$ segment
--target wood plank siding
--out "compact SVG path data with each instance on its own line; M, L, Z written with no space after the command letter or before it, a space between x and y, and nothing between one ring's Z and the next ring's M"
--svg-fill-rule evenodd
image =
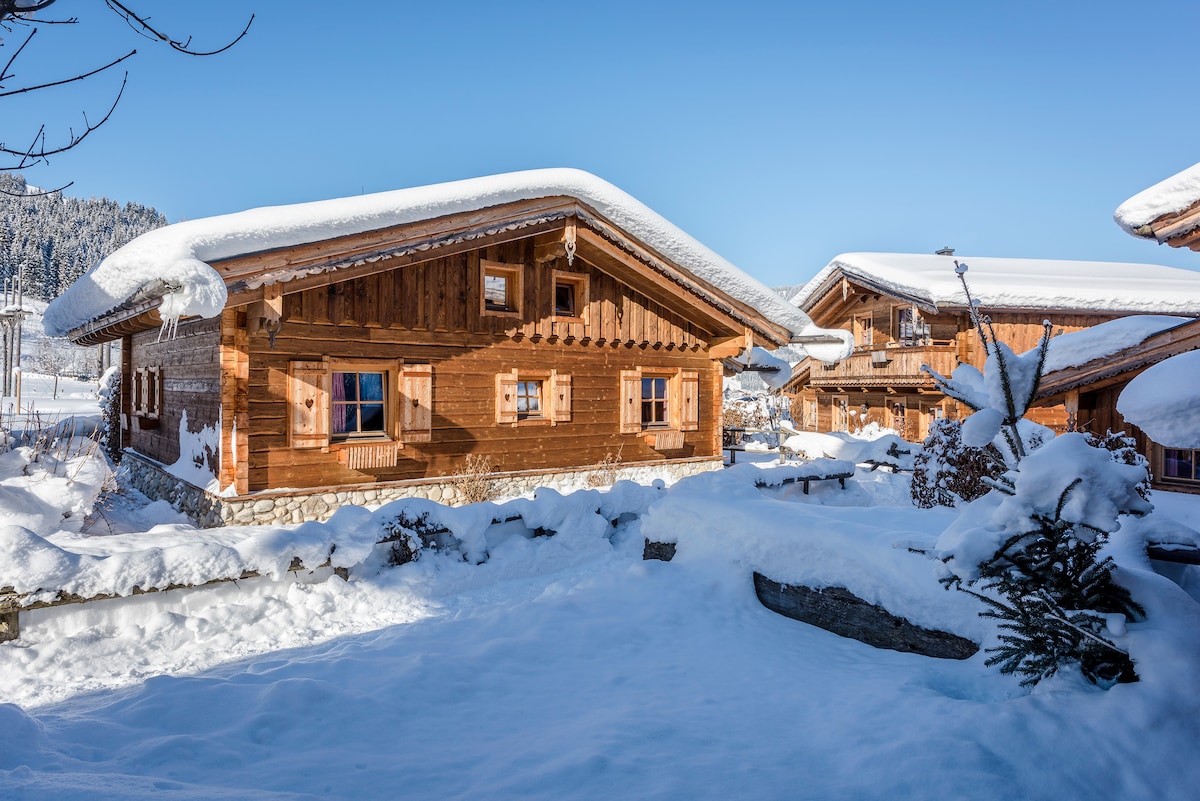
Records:
M248 301L213 320L183 322L176 339L158 342L158 330L130 336L131 365L153 365L162 372L161 418L155 421L133 419L129 443L139 452L170 465L179 457L179 423L185 409L190 432L204 425L221 427L220 483L241 493L280 487L320 487L451 475L468 453L490 456L497 471L583 467L619 454L624 462L720 456L721 367L707 352L716 334L685 312L691 307L668 292L640 291L612 273L624 269L614 256L607 271L579 255L570 262L551 248L562 234L545 232L416 262L406 257L396 269L381 269L335 281L336 274L281 285L281 299ZM360 445L329 437L327 388L310 397L301 437L294 427L297 386L315 386L337 370L379 370L391 396L403 398L389 407L384 432ZM621 433L623 371L670 379L671 421L650 432ZM500 420L497 375L510 390L520 381L537 382L544 414ZM490 308L483 294L490 275L515 281L503 307ZM379 444L383 435L394 447Z

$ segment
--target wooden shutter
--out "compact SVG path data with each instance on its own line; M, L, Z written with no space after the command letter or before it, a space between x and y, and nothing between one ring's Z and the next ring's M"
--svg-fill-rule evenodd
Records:
M322 361L293 361L289 363L288 386L289 418L289 446L295 448L305 448L324 447L328 445L330 417L329 404L329 374L326 363Z
M569 422L571 418L572 392L571 376L555 373L550 380L551 404L551 417L553 422Z
M694 431L699 429L699 374L694 371L683 371L680 375L680 413L679 428L683 431Z
M642 428L641 421L641 376L638 370L625 370L620 373L620 433L640 433Z
M432 369L430 365L404 365L402 373L401 383L402 394L400 400L401 408L401 439L405 442L431 442L432 390Z
M516 372L496 374L496 414L498 423L517 423L517 388L518 378Z

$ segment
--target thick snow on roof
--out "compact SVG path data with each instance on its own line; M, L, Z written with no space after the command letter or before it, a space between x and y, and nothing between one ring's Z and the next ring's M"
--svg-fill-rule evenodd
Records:
M1114 213L1114 220L1127 232L1136 235L1134 230L1164 215L1182 211L1200 200L1200 163L1170 177L1138 193L1121 204Z
M837 256L790 300L799 308L816 301L823 286L838 271L850 278L856 278L891 294L933 307L966 306L966 298L955 271L955 262L968 264L967 278L972 294L987 309L1065 309L1105 312L1200 315L1200 273L1157 265L1126 263L888 253L848 253Z
M61 335L109 311L160 280L172 285L159 312L166 318L187 315L211 317L219 313L226 299L224 283L209 263L244 254L297 245L531 199L561 196L575 198L703 281L758 309L763 315L794 333L825 333L780 296L623 191L589 173L571 168L525 171L347 198L264 208L178 223L143 234L108 257L69 288L46 312L46 331Z
M1197 388L1195 378L1200 370L1200 351L1190 351L1167 359L1143 371L1128 384L1118 398L1117 409L1125 420L1137 426L1153 441L1167 447L1191 449L1200 448L1200 392Z
M1124 350L1138 345L1153 335L1191 321L1191 318L1157 315L1134 315L1103 323L1083 330L1062 334L1051 339L1047 354L1044 372L1048 373L1058 370L1085 364L1093 360L1117 354Z

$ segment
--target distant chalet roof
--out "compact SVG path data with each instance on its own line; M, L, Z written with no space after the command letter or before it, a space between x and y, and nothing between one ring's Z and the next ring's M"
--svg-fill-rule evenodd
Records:
M909 302L931 313L966 309L967 299L955 271L955 262L968 264L967 278L972 294L988 310L1067 311L1130 314L1149 313L1200 317L1200 273L1157 265L1126 263L888 253L848 253L837 256L790 300L794 305L807 312L832 291L839 291L843 279L880 293Z
M229 292L245 290L388 257L389 251L243 275L229 284L211 265L230 259L418 223L541 199L565 198L577 204L567 212L580 218L583 224L602 224L629 240L616 244L637 250L639 258L654 262L665 278L697 283L701 292L719 307L721 292L794 338L807 339L806 348L832 360L849 350L848 333L817 328L808 317L765 286L620 189L588 173L570 168L526 171L340 199L264 208L178 223L143 234L103 260L50 305L43 321L48 334L63 335L114 317L114 312L156 305L158 316L167 321L185 316L214 317L225 307ZM459 239L483 238L494 231L484 229L455 232ZM436 255L436 238L413 246ZM736 317L744 314L734 307L727 310ZM767 339L780 339L779 330Z
M1149 239L1175 247L1185 247L1200 252L1200 163L1162 181L1138 193L1120 205L1114 213L1114 219L1124 230L1134 236Z

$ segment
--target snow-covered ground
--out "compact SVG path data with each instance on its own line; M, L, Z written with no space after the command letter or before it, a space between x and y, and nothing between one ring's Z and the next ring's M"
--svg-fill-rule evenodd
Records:
M779 580L843 586L914 621L989 643L995 634L972 597L940 588L934 564L909 548L929 548L956 517L955 510L913 508L904 474L862 472L842 490L833 482L759 489L766 464L743 464L644 495L559 497L517 502L526 523L489 528L481 565L454 552L424 552L418 561L391 569L360 553L348 582L322 571L26 613L20 641L0 646L0 780L4 799L614 799L1189 799L1200 784L1200 702L1194 684L1200 666L1200 582L1193 567L1158 575L1140 551L1147 536L1200 524L1200 502L1194 497L1156 493L1157 512L1125 524L1110 544L1124 582L1149 612L1119 642L1133 653L1141 682L1100 690L1068 670L1028 690L984 664L985 653L961 662L879 650L779 616L758 604L750 581L755 569ZM201 548L214 537L231 544L256 534L282 548L287 527L198 533L172 519L153 531L94 538L69 529L44 539L61 552L121 559L149 548ZM348 542L380 515L347 510L324 529L307 528L301 538L315 542L320 531ZM642 561L643 537L679 543L671 563ZM597 525L596 507L644 509L644 513ZM554 519L558 534L531 538L533 523ZM469 506L454 523L469 540Z

